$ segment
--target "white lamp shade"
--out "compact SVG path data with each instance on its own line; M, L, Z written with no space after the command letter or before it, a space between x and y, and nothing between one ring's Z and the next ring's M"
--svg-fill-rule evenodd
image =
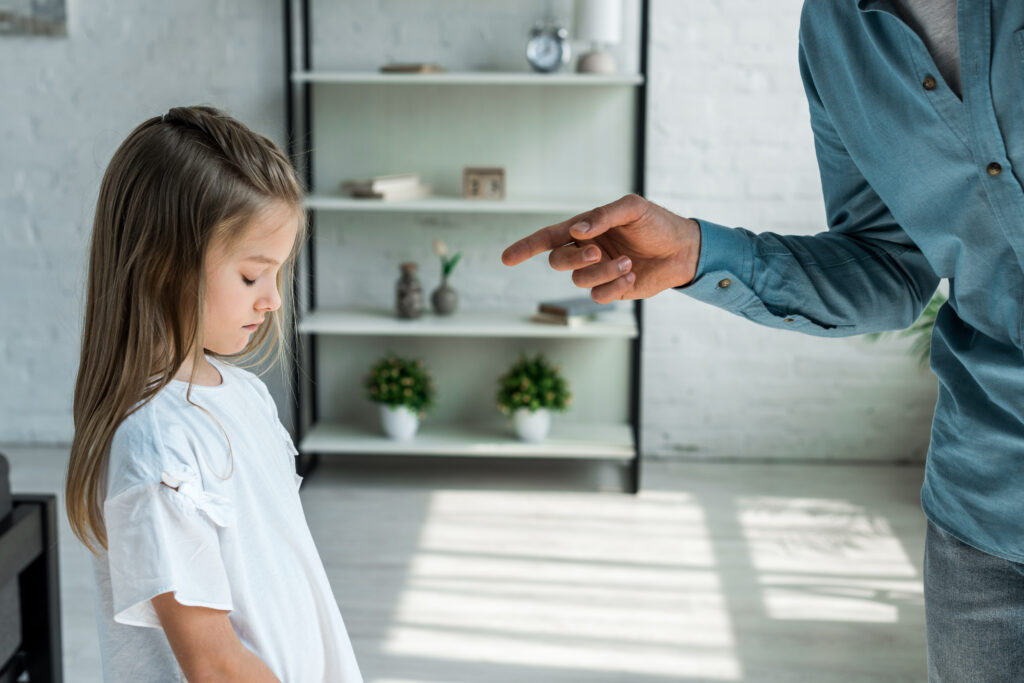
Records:
M576 37L581 40L595 43L608 44L618 44L621 39L621 0L576 0L576 11L575 15Z

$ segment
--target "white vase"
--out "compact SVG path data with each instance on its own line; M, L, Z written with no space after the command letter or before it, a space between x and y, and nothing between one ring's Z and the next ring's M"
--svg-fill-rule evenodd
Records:
M532 412L527 408L519 408L514 411L514 419L515 431L519 439L526 442L535 443L543 441L546 437L550 428L550 414L548 410L542 408Z
M405 406L390 406L382 403L380 406L381 424L386 435L393 440L402 441L410 441L418 429L419 419L417 414Z

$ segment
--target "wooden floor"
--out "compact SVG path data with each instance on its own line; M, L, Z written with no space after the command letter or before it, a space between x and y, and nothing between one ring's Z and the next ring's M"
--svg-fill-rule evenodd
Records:
M640 496L621 494L619 466L574 462L350 457L323 461L301 489L304 506L367 683L449 682L453 683L738 681L835 683L921 681L926 679L921 567L925 523L917 501L923 472L919 466L807 464L646 463ZM60 557L66 682L100 682L89 558L62 519ZM22 492L59 492L64 472L66 448L0 447L12 462L13 489Z

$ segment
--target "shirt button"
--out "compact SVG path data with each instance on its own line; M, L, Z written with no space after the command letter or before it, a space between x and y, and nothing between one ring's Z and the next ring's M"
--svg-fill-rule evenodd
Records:
M724 289L730 287L731 283L730 279L726 278L727 279L723 279L718 283L718 287Z
M928 76L923 80L922 85L924 89L929 91L934 90L937 84L935 78L931 76Z
M987 167L987 171L990 176L997 176L1001 173L1002 169L1001 165L995 162L991 162Z
M794 322L794 319L792 318L785 318L784 321L786 323L790 323Z

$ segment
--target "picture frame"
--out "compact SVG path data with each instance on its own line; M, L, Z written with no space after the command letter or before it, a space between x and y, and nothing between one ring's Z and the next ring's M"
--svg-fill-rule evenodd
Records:
M462 197L466 199L493 200L506 200L506 171L504 167L488 166L464 166L463 171Z
M67 37L67 19L66 0L0 0L0 37L13 36Z

